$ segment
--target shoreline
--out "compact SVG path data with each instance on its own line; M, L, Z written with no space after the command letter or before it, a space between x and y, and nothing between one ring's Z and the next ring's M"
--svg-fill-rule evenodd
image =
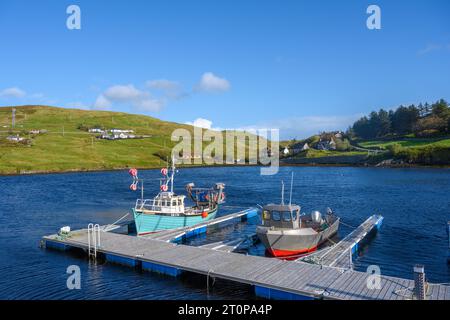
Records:
M280 163L279 167L344 167L367 168L398 169L405 168L409 168L413 169L417 168L430 169L450 169L450 165L431 165L409 164L394 164L379 166L368 164L324 163ZM0 172L0 177L15 176L26 176L37 175L58 174L83 173L96 173L128 170L132 167L121 167L123 168L100 169L80 169L58 170L51 170L33 171L18 173L4 173ZM177 168L203 168L226 167L259 167L263 165L247 164L223 164L219 165L182 165ZM147 167L137 167L138 170L156 170L162 168L159 166L151 166Z
M287 164L280 164L280 166L289 167L344 167L367 168L383 168L387 169L411 168L411 169L418 168L450 169L450 165L431 165L409 164L395 164L380 166L369 164L323 164L311 163L307 164L297 163L298 164L292 163Z
M117 171L128 170L132 168L136 168L138 170L157 170L162 168L165 166L151 166L147 167L123 167L107 169L74 169L53 171L51 170L36 171L32 171L20 173L4 173L0 172L0 177L5 176L29 176L34 175L57 174L84 173L109 172ZM221 167L229 167L233 166L246 167L253 167L261 165L247 164L224 164L220 165L183 165L176 167L180 169L183 168L198 168Z

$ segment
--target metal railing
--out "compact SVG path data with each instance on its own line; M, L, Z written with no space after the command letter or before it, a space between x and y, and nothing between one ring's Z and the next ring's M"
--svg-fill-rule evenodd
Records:
M89 258L97 259L97 249L101 246L100 233L100 228L99 224L88 223L88 254Z

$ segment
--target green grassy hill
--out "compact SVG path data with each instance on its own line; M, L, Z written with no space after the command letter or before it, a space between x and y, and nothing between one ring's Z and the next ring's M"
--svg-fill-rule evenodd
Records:
M440 136L442 137L430 138L418 138L404 137L400 139L392 140L376 140L359 142L360 145L366 148L383 150L382 155L373 159L375 160L384 159L382 160L393 159L404 163L424 165L450 165L450 138L447 136Z
M400 140L390 140L385 141L381 140L372 140L359 142L359 145L365 148L377 148L381 150L386 149L390 146L397 144L403 147L410 148L437 147L450 148L450 137L440 137L438 138L407 138Z
M11 107L0 107L0 174L10 174L40 172L53 172L118 169L127 167L150 168L158 167L165 164L164 160L176 143L171 141L171 134L175 129L184 128L193 133L193 126L163 121L147 116L105 111L98 111L71 109L43 106L22 106L16 107L16 124L14 130L11 129ZM151 137L142 139L106 140L94 138L99 134L91 134L85 130L93 127L128 129L134 130L136 135L147 135ZM10 142L5 138L13 134L18 134L28 140L20 142ZM44 130L48 132L35 135L30 134L29 130Z
M392 164L397 165L442 165L446 166L450 165L450 138L447 136L432 138L426 138L404 137L394 139L376 140L363 140L351 141L351 145L348 150L340 151L336 150L334 151L310 149L294 155L290 155L284 159L283 163L314 164L331 164L376 165L386 160L393 160Z

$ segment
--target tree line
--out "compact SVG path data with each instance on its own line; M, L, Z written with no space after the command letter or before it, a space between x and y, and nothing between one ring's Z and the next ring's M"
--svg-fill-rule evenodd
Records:
M365 116L356 121L348 130L348 134L352 136L367 139L401 136L412 134L417 137L432 137L449 134L450 128L450 108L448 102L442 99L430 105L427 103L423 104L406 106L401 105L397 109L388 111L382 109L370 113L369 116Z

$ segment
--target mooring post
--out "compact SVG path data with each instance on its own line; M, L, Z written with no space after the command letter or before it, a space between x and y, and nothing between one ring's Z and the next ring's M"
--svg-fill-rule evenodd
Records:
M210 286L209 281L210 277L210 273L214 271L211 269L210 268L207 274L207 296L209 300L209 288ZM214 278L213 280L213 285L214 283Z
M424 270L424 266L418 264L414 266L414 296L415 296L417 300L425 300L426 294L425 274Z

